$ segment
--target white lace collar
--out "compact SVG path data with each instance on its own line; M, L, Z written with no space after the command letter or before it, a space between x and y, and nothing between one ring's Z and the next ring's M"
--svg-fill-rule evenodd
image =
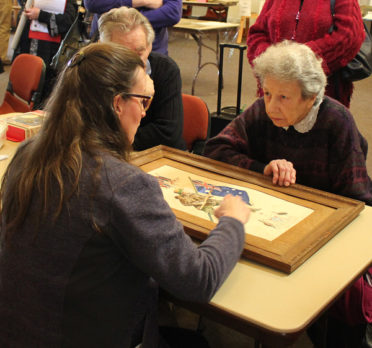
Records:
M313 127L317 119L319 108L323 100L322 100L318 103L315 102L313 106L310 110L308 114L299 122L294 125L293 126L296 131L300 133L305 133L310 131ZM288 127L281 127L288 131Z

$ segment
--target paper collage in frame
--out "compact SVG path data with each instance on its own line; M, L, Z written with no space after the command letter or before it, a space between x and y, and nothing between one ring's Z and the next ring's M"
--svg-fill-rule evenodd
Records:
M164 196L170 207L201 218L207 220L217 223L218 219L214 216L213 212L227 194L238 195L248 204L251 206L252 212L249 222L245 226L245 233L271 241L272 241L284 233L311 214L313 210L309 208L293 203L250 188L225 183L184 171L168 165L164 165L147 173L157 177Z

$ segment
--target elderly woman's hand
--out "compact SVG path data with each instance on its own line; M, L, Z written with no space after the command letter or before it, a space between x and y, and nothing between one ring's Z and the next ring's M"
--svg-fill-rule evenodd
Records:
M218 218L225 216L233 217L240 221L244 224L248 222L250 215L251 211L249 207L239 196L234 196L228 193L224 198L222 202L219 207L215 210L214 215Z
M296 171L293 166L292 162L290 162L284 159L280 159L276 160L272 160L269 164L265 166L263 174L268 176L271 175L273 176L273 181L272 179L273 184L277 184L281 186L288 186L296 182Z

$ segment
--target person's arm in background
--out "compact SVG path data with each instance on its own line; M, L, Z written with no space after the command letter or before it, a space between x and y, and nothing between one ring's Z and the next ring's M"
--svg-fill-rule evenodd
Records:
M162 0L153 0L155 1L147 0L84 0L84 5L87 10L94 13L101 14L107 12L113 8L118 8L122 6L132 7L136 8L140 7L157 8L162 6Z
M271 39L269 35L267 22L268 20L268 14L272 5L273 1L271 0L266 0L262 9L255 23L250 27L247 39L247 55L249 63L252 65L252 61L259 55L263 52L272 44Z
M65 11L63 14L56 14L44 11L36 7L33 7L28 10L25 10L26 16L31 20L37 20L41 23L45 23L48 27L49 35L53 37L67 32L71 26L76 16L77 12L72 0L67 0Z
M180 21L182 14L182 0L163 0L163 5L157 9L153 9L146 5L144 9L140 9L142 14L147 17L154 29L172 26L176 24ZM137 1L143 1L139 0ZM150 1L146 0L144 1Z
M156 53L152 53L149 58L152 70L151 76L155 85L155 94L153 102L146 117L141 121L141 125L136 134L133 146L134 150L139 151L161 144L182 149L186 148L182 137L183 127L183 113L182 96L181 92L182 86L180 71L176 63L170 58Z
M329 75L334 71L348 64L355 56L359 50L361 45L364 40L365 36L361 11L357 0L337 0L335 3L335 9L334 24L337 29L330 34L326 34L321 38L311 41L305 43L317 54L323 59L323 68L326 74Z
M87 10L94 13L101 14L106 12L113 8L117 8L123 6L138 8L140 8L140 12L147 17L154 29L158 28L171 26L179 22L182 14L182 0L84 0L84 4Z

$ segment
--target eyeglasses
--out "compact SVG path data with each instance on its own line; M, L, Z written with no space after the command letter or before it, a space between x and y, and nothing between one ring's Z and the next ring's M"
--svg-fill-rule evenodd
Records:
M153 97L154 96L149 96L137 94L125 93L121 94L127 96L131 97L140 98L140 102L145 112L148 110L151 104Z

